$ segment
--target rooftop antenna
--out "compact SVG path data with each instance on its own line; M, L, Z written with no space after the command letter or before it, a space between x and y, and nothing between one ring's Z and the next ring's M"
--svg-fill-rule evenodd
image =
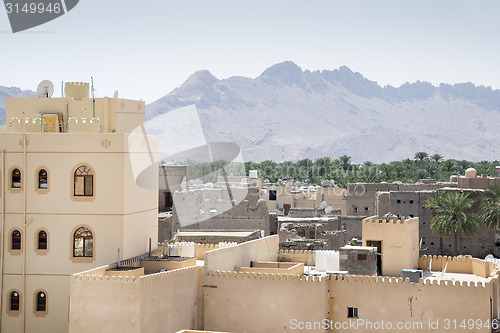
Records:
M91 77L91 88L92 92L93 106L93 118L95 118L95 103L94 86L93 77Z
M45 81L40 82L37 88L37 93L38 97L42 97L49 98L53 95L54 90L54 86L52 82L48 80L43 80Z
M61 96L63 99L64 95L64 83L65 82L61 81Z

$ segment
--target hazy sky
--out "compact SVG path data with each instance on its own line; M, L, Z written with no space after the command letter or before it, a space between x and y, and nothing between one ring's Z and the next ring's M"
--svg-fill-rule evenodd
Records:
M470 82L500 88L500 1L421 0L417 1L397 0L390 1L278 0L176 0L110 1L82 0L73 10L58 19L28 31L12 35L5 10L0 9L0 84L34 90L41 79L51 79L56 85L56 96L60 96L61 81L89 81L90 76L94 77L98 97L111 96L117 88L121 97L143 99L150 103L180 85L196 70L207 69L220 79L235 76L256 77L270 65L287 60L293 61L303 68L311 70L334 69L344 65L383 85L389 84L397 86L408 81L424 80L434 83Z

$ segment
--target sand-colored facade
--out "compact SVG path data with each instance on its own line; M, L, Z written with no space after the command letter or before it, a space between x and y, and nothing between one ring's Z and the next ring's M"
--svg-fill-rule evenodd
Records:
M202 268L195 266L138 277L118 276L106 276L105 272L109 267L106 266L73 276L71 280L71 308L69 332L75 333L102 332L125 332L129 333L164 332L176 332L187 327L202 327L203 304L201 291L202 277Z
M419 247L419 218L404 218L391 220L381 219L375 216L363 220L362 231L362 242L363 246L371 246L378 247L378 256L381 263L381 275L392 276L399 276L402 269L414 269L418 267Z
M69 323L69 283L71 274L115 261L117 256L130 257L147 252L150 237L155 244L157 237L157 216L158 190L139 186L136 181L137 167L157 158L158 144L156 138L130 133L144 122L144 102L111 98L93 99L84 93L85 84L72 83L66 86L66 98L7 98L7 125L5 133L0 133L1 214L0 218L1 246L1 332L67 332ZM144 182L158 183L157 168L143 172ZM11 311L13 290L18 294L19 309ZM43 292L45 311L40 311L38 295ZM87 231L85 241L76 232L83 227ZM81 167L85 167L85 182L79 178ZM45 241L39 237L45 233ZM87 249L80 254L79 249Z
M71 332L83 332L82 327L91 327L77 321L76 317L105 320L109 318L139 322L145 313L148 319L150 332L175 332L176 327L157 329L159 323L167 319L185 325L184 329L232 332L391 332L436 332L453 331L450 325L460 325L464 319L469 326L469 319L474 321L474 327L462 331L467 332L490 332L491 319L500 317L500 292L499 275L500 267L497 263L476 259L444 257L415 257L415 267L424 270L431 269L417 284L397 276L327 275L317 276L289 273L288 269L298 266L291 264L279 266L285 261L301 261L307 265L313 265L310 251L279 251L275 235L237 245L206 251L204 270L201 266L161 273L172 277L170 282L190 289L185 291L185 296L177 290L165 296L167 301L173 296L180 297L177 306L188 314L194 314L194 308L200 316L188 323L184 317L178 319L169 311L153 316L148 312L136 312L122 317L119 302L92 293L99 291L93 286L107 283L124 289L120 293L133 299L133 288L128 292L123 282L116 282L105 276L104 272L80 273L73 276L71 287L72 302L82 302L82 298L72 296L87 292L84 304L76 304L79 313L71 316L71 326L76 328ZM405 236L397 233L413 232L413 224L418 222L418 218L401 221L377 221L373 218L363 222L390 233L386 228L393 228L398 238ZM188 285L176 280L175 276L188 272L198 272L199 285ZM113 302L113 307L107 306L106 318L85 309L91 304ZM161 308L165 307L165 303L151 296L148 306ZM410 247L398 247L394 244L393 252L416 254ZM110 327L92 324L93 332L107 332ZM158 291L171 286L157 278ZM398 272L405 267L406 262L399 262L393 266ZM133 281L154 279L154 273L151 278L147 276L127 279ZM202 298L195 304L196 292L202 292ZM137 295L135 302L145 299L145 295ZM455 274L453 279L442 277L446 274ZM376 235L375 231L369 231L368 235ZM263 272L266 267L273 271Z

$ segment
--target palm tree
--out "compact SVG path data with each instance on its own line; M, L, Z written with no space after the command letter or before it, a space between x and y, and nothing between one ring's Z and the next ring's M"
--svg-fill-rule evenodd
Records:
M461 193L446 193L443 191L437 191L429 196L424 204L428 208L433 209L433 216L430 223L431 230L440 237L449 236L454 236L454 254L458 255L458 235L471 236L477 232L478 226L478 222L470 212L473 201L469 198L467 194Z
M417 152L414 157L414 159L418 161L422 161L428 159L428 153L424 152Z
M340 156L336 161L335 159L336 164L338 164L341 169L345 171L351 169L351 157L346 155L342 155L344 156Z
M330 157L323 157L315 160L314 164L316 168L316 173L319 177L323 179L325 177L324 176L328 175L332 166L332 161Z
M383 163L379 165L379 171L385 181L390 181L391 179L392 170L392 166L389 164Z
M431 158L433 161L439 164L443 159L443 156L437 153L436 153L432 155Z
M486 227L493 229L500 227L500 186L496 185L497 186L490 186L486 191L486 197L480 207L478 215L481 220L484 221Z

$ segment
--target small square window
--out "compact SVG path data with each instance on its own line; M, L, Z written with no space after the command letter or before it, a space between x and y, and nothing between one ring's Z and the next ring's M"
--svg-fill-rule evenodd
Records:
M414 204L414 200L409 200L410 205L411 204Z
M397 204L400 204L401 202L402 201L398 199L397 202Z
M414 218L414 214L409 214L410 219L411 218Z
M357 207L353 207L354 214L355 213L357 213L358 209Z
M359 318L358 315L358 308L354 307L348 307L348 313L347 318Z
M366 213L367 212L369 211L369 208L367 207L364 208Z
M367 256L366 254L358 254L358 261L365 260L366 260Z

